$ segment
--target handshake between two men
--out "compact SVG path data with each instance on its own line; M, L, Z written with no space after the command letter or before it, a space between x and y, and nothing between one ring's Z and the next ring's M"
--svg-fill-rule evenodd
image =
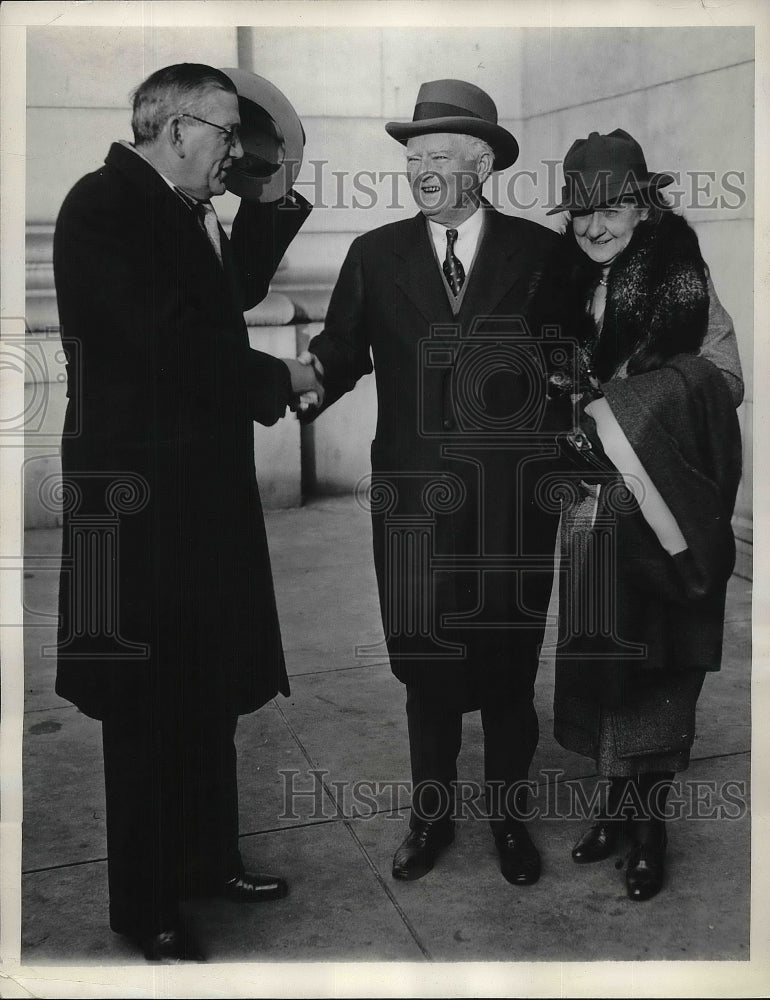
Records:
M303 412L322 407L324 400L323 367L320 361L308 351L304 351L295 359L282 359L289 369L293 399L291 409Z

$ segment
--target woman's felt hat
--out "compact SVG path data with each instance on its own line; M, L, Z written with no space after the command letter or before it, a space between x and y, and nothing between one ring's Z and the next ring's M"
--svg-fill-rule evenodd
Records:
M606 135L591 131L587 139L575 140L566 155L563 166L565 183L562 189L561 203L546 213L550 215L563 211L586 211L646 192L652 193L674 181L671 174L649 172L641 146L630 134L620 128Z
M223 68L222 72L231 79L237 91L241 124L239 133L245 156L235 161L228 172L226 186L231 192L247 200L263 203L273 202L284 196L293 186L302 163L305 139L304 130L295 110L287 98L274 84L257 74L238 68Z
M434 133L452 133L469 135L487 141L494 153L493 170L502 170L514 163L519 153L518 143L512 134L499 125L496 105L486 92L470 83L452 78L423 83L419 90L412 121L407 123L389 122L385 126L387 133L405 146L411 137Z

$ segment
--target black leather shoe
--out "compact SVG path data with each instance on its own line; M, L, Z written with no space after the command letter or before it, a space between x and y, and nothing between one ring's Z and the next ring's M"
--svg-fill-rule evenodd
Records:
M581 837L575 845L572 851L572 859L576 862L581 864L594 862L606 859L614 853L619 837L621 829L620 820L601 820L592 825Z
M525 825L522 823L504 833L495 839L496 846L500 860L502 874L509 883L517 885L527 885L537 882L541 873L541 861L539 853L532 841Z
M665 869L665 854L667 843L666 831L664 827L651 836L646 837L643 841L636 841L629 855L626 873L626 885L628 898L635 901L644 901L656 895L662 887Z
M431 870L441 851L454 841L454 827L450 824L439 824L425 821L409 833L395 853L393 861L392 874L395 879L404 880L415 880L421 878Z
M181 922L178 922L166 930L154 934L134 933L128 933L126 936L141 949L147 961L169 964L181 962L205 962L206 960L197 942Z
M219 894L221 896L232 901L245 902L255 902L275 900L285 897L288 893L288 887L286 881L274 875L252 872L243 872L242 874L226 882Z

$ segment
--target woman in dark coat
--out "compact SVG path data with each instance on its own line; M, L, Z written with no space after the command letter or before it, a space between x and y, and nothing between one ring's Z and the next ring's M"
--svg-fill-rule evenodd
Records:
M537 298L546 306L561 308L565 332L576 340L577 365L551 377L553 404L570 430L559 438L569 463L561 527L560 632L556 661L555 736L563 747L594 759L599 773L609 779L598 817L572 850L576 863L597 861L612 855L627 822L632 844L625 877L629 898L642 901L656 894L662 886L666 846L665 803L675 773L687 768L694 735L695 707L706 673L720 668L726 586L734 565L735 550L730 521L741 471L739 427L727 380L702 348L709 321L709 278L692 228L665 206L658 192L673 178L648 173L641 148L629 134L620 130L574 143L565 160L565 190L559 209L570 211L565 241L542 275Z

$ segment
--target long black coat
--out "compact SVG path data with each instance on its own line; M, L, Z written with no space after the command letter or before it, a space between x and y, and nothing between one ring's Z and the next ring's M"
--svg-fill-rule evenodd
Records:
M683 671L717 671L721 664L726 587L734 564L735 548L730 521L741 471L739 424L727 384L718 369L705 358L684 354L668 360L660 369L603 384L603 390L617 422L671 511L684 536L688 548L672 557L664 550L633 500L609 478L602 487L594 527L564 538L562 554L561 620L563 644L557 649L553 726L557 740L566 748L595 757L603 710L618 710L613 726L616 752L621 756L656 753L668 754L688 749L694 738L695 706L689 688L678 694L673 675ZM612 634L603 632L611 620Z
M553 575L555 514L537 493L549 448L539 436L548 352L524 322L533 274L557 236L539 225L503 215L485 205L484 229L459 312L454 316L422 215L375 230L353 241L333 293L323 332L309 344L325 368L328 405L374 367L378 398L377 431L371 447L374 552L385 635L393 671L403 682L432 670L438 685L464 684L467 677L516 672L516 652L540 639Z
M68 404L62 444L64 523L57 692L96 719L153 695L199 710L251 712L288 687L253 456L253 420L269 425L283 416L291 397L288 370L280 360L250 349L242 311L262 300L283 253L307 216L308 206L242 204L233 225L231 246L222 233L224 269L191 211L147 162L122 145L114 143L102 168L80 179L64 201L55 230L54 267L62 336L68 359Z
M556 653L554 732L562 746L595 757L604 712L614 710L613 739L619 757L687 751L694 737L693 687L679 692L670 675L679 670L712 671L720 668L726 587L734 565L735 549L730 522L741 472L741 446L738 422L728 384L714 363L696 354L707 331L709 302L706 272L696 237L684 219L667 212L658 223L639 223L629 244L610 272L604 323L591 357L611 412L682 530L688 549L672 557L664 549L612 467L603 480L597 503L589 519L577 492L565 511L560 580L560 643ZM585 303L596 279L573 243L565 241L539 284L537 296L552 310L555 296L573 305L563 313L565 328L592 347L593 322L586 318ZM582 476L594 481L587 468L564 469L572 493ZM629 354L628 377L609 377ZM593 420L583 414L582 427L591 435Z

